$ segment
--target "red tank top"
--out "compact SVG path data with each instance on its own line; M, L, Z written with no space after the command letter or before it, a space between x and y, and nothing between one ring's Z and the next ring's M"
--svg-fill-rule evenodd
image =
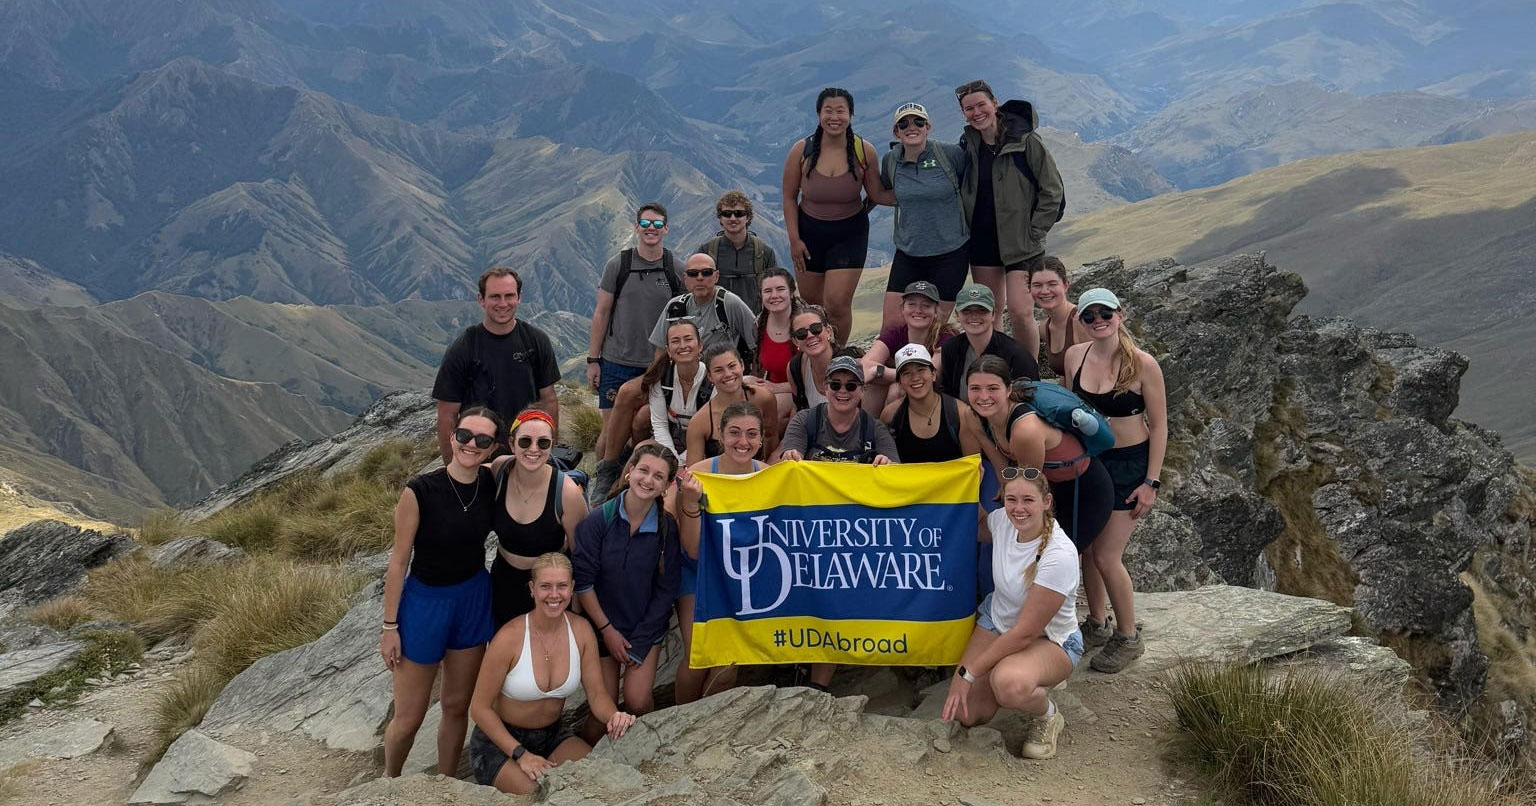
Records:
M1058 445L1045 451L1044 459L1047 464L1058 462L1078 461L1070 465L1045 469L1044 474L1049 482L1068 482L1073 480L1086 470L1091 460L1085 456L1082 444L1074 434L1063 431L1061 440Z
M774 341L765 334L759 346L759 358L765 376L768 381L774 383L783 383L788 382L788 364L795 352L794 344L788 340L781 342Z

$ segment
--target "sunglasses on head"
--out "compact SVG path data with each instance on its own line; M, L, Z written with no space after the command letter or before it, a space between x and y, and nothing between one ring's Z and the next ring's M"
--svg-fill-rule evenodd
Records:
M831 380L827 382L827 388L833 392L845 391L853 392L858 390L863 384L858 381L843 381Z
M689 269L684 272L687 277L692 278L696 278L713 276L717 271L714 269Z
M954 91L957 98L962 98L967 95L976 92L985 92L991 95L991 89L989 84L983 80L975 80L959 86Z
M911 127L923 128L928 126L928 121L920 118L908 117L900 120L897 124L898 129L903 131Z
M1022 478L1029 481L1033 481L1042 477L1043 473L1040 469L1033 467L1005 467L999 472L1000 477L1005 481L1013 480L1018 478Z
M1086 324L1091 324L1098 320L1107 322L1113 319L1115 312L1116 311L1104 308L1097 308L1084 311L1080 314L1080 320Z
M648 219L642 218L637 220L637 225L643 229L659 229L665 227L667 223L665 219Z
M818 322L805 327L791 332L792 338L802 341L812 335L821 335L826 327L826 323Z
M469 444L472 440L476 448L483 449L489 448L493 444L495 440L492 435L477 433L473 432L466 428L457 428L454 432L454 439L460 444Z
M723 218L746 218L751 214L745 210L722 210L718 212L718 217Z
M549 450L553 443L551 437L544 437L534 438L530 436L522 436L517 438L516 443L517 447L521 449L526 450L536 444L539 450Z

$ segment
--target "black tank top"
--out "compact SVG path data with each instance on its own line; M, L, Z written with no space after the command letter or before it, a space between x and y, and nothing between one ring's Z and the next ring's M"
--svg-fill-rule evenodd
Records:
M415 495L419 510L419 519L409 573L423 583L435 586L446 586L465 582L485 569L485 540L492 527L492 511L495 506L495 482L489 470L483 467L472 484L460 484L448 476L446 468L439 468L415 477L406 485Z
M926 438L915 435L910 424L909 400L904 399L894 414L890 429L899 455L904 463L947 461L965 456L958 437L959 421L958 409L954 398L940 393L939 419L938 429L934 435Z
M543 553L563 551L565 544L565 530L556 513L555 496L562 492L563 474L551 467L551 481L546 495L544 509L533 522L525 524L517 521L507 512L506 499L509 494L512 469L509 462L498 484L495 497L494 526L500 547L511 554L524 557L537 557Z

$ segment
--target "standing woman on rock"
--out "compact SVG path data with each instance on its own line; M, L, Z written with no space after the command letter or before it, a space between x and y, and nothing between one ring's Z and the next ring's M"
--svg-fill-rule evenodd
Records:
M1137 522L1151 510L1156 501L1167 442L1166 388L1160 366L1151 355L1137 348L1124 326L1124 311L1118 298L1106 288L1093 288L1080 295L1078 309L1092 341L1067 349L1066 366L1076 368L1071 377L1071 389L1106 417L1116 438L1115 447L1099 456L1113 483L1113 512L1100 538L1084 554L1084 582L1090 614L1084 625L1084 636L1090 646L1103 645L1090 667L1104 673L1118 673L1145 651L1135 619L1132 581L1121 559ZM1114 607L1114 624L1107 621L1106 602Z
M961 146L930 140L930 118L922 104L905 103L896 110L891 131L897 141L881 160L881 182L892 190L895 200L893 240L896 249L884 296L881 330L901 324L904 288L917 281L927 281L935 286L940 294L939 321L947 323L958 292L965 282L969 263L967 214L960 192L968 163L965 150Z
M687 455L695 462L720 455L726 450L719 425L719 413L736 403L749 403L771 422L777 422L775 396L765 388L745 384L745 368L737 349L730 345L718 345L707 352L703 362L708 380L713 388L713 393L704 410L699 412L690 420L687 431ZM764 459L777 448L778 438L776 433L761 434Z
M792 273L782 268L774 267L766 270L760 282L761 306L756 322L756 366L753 373L765 381L769 390L776 396L777 421L766 424L775 429L775 436L782 434L783 428L793 411L793 389L789 382L789 363L797 352L791 333L792 318L802 305Z
M499 630L486 650L470 706L476 727L470 737L469 754L477 783L515 794L531 794L543 773L555 765L584 758L592 749L561 722L565 700L582 689L590 711L612 739L621 738L636 717L618 710L604 683L596 636L589 622L568 612L574 588L572 563L564 554L551 552L533 559L529 570L528 599L537 604Z
M999 107L989 84L978 79L955 88L955 94L967 124L960 143L966 150L970 168L962 185L962 196L969 214L971 271L975 280L991 288L996 298L1005 300L1015 337L1031 355L1038 355L1039 335L1028 285L1028 271L1038 263L1045 250L1046 234L1060 216L1065 200L1061 177L1037 130L1036 112L1028 101L1010 100Z
M815 103L819 126L810 136L796 142L787 155L782 176L782 196L786 230L801 292L806 301L826 307L831 324L842 334L851 333L853 296L866 261L869 223L866 198L872 203L892 204L895 200L882 184L877 170L868 170L876 157L875 146L851 131L855 100L846 89L828 87L820 92Z
M1030 292L1037 306L1046 311L1047 317L1044 323L1044 344L1049 366L1058 378L1065 377L1065 358L1067 350L1075 344L1086 343L1090 340L1087 330L1077 315L1078 307L1068 301L1069 284L1065 265L1055 256L1048 255L1043 258L1040 266L1029 273Z
M1048 759L1055 757L1057 739L1066 722L1049 697L1049 690L1069 676L1085 650L1076 620L1075 599L1079 576L1079 556L1053 516L1053 497L1043 473L1035 467L1011 467L1003 470L1002 506L983 519L979 539L993 543L991 564L994 589L978 607L976 626L951 683L940 719L972 726L988 722L1002 706L1034 715L1021 753L1027 758Z
M555 437L555 422L544 412L531 408L518 415L511 424L510 455L496 458L491 467L497 481L493 525L500 545L491 567L493 620L497 628L534 607L529 590L530 570L537 557L550 552L569 552L576 527L588 512L582 489L548 462Z
M747 475L767 466L756 458L764 448L765 422L763 412L749 402L737 402L724 409L719 418L719 430L723 440L723 451L680 471L672 510L678 519L684 562L680 594L677 603L679 629L682 639L682 654L676 671L675 700L678 705L694 701L703 696L734 687L738 670L732 665L717 670L690 666L701 521L702 487L693 473L704 472L727 475Z
M1059 503L1055 516L1080 553L1086 550L1102 532L1111 512L1113 489L1109 475L1102 463L1086 455L1080 438L1046 421L1032 408L1032 389L1014 385L1008 363L997 356L986 355L974 361L967 375L968 402L979 418L983 437L983 451L999 474L1007 467L1031 467L1043 470Z
M438 733L438 773L455 775L468 721L469 704L486 643L494 633L491 611L491 578L485 567L485 541L492 527L495 505L495 481L490 469L482 465L494 448L502 425L497 415L482 406L459 411L451 437L454 447L448 464L410 480L394 511L395 537L385 581L380 652L393 677L394 714L384 733L385 777L398 776L427 711L440 664L443 671L440 699L442 718Z
M624 710L638 715L650 712L654 708L653 690L660 652L681 582L681 554L676 519L664 510L663 500L679 466L673 452L650 442L636 448L620 491L585 518L577 529L573 558L576 593L599 638L604 686L610 698L623 704ZM604 724L591 716L582 735L592 743L603 733Z

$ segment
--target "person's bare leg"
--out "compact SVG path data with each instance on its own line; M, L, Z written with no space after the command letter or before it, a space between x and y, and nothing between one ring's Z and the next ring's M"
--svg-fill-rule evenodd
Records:
M651 712L654 708L654 683L659 663L660 646L653 646L641 665L628 667L624 675L623 684L624 697L622 706L623 710L638 716Z
M468 729L468 708L485 650L484 645L470 649L448 651L442 664L443 676L440 699L441 720L438 732L438 773L449 777L457 775L460 754L463 749Z
M385 777L399 777L407 756L429 707L432 688L438 669L438 664L428 665L417 664L402 657L398 667L393 671L394 713L384 733Z
M600 455L602 459L616 461L621 456L625 443L630 438L631 426L635 412L644 402L639 378L633 378L620 386L615 398L614 405L610 410L602 434Z
M1069 676L1072 670L1070 661L1061 647L1044 638L1038 638L1023 649L999 661L989 674L991 688L999 705L1037 716L1047 714L1049 689Z
M1039 357L1039 328L1033 314L1034 304L1028 285L1028 272L1020 270L1007 272L1005 280L1007 309L1013 325L1013 338L1032 356Z
M996 310L1004 310L1005 300L1004 268L1000 266L971 266L971 276L973 281L987 286L993 293Z
M833 679L836 667L836 664L826 663L815 663L811 664L810 679L811 683L825 688L829 687Z
M883 297L882 313L880 329L882 331L903 322L901 313L902 303L902 296L901 292L886 291Z
M600 661L603 677L603 683L614 703L619 703L618 697L620 684L620 667L617 661L610 657L602 657ZM579 737L589 745L594 745L606 733L606 725L599 722L589 713L579 732Z
M1113 511L1108 522L1090 548L1093 555L1093 565L1114 612L1117 630L1122 636L1131 637L1136 634L1133 583L1123 564L1122 557L1137 522L1130 517L1130 510Z
M853 333L853 314L852 310L853 298L862 274L862 268L845 268L826 271L824 277L824 298L829 320L836 330L839 346L844 346L851 341Z
M825 274L807 271L796 271L797 289L802 299L809 303L820 305L824 305L824 286Z

